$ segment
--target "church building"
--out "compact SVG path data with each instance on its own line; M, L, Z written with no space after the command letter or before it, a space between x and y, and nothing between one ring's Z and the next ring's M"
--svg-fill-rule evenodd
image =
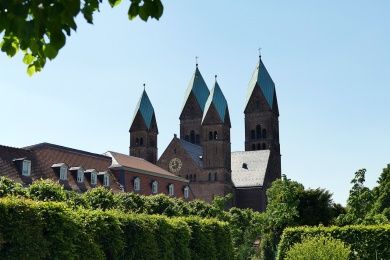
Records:
M231 125L228 103L216 78L210 91L204 80L197 65L186 91L180 117L180 136L175 136L157 161L157 140L158 130L156 118L152 104L144 90L137 106L130 129L130 155L142 158L177 176L188 180L191 199L199 199L211 202L214 196L222 196L233 193L233 206L261 211L265 210L266 204L266 191L274 180L281 177L281 160L279 138L279 113L275 85L260 57L259 61L250 80L244 109L245 121L244 151L232 152L230 131Z

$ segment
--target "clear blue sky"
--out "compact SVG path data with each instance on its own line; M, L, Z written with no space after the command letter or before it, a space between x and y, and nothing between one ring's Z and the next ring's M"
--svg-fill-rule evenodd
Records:
M129 128L136 103L142 91L142 83L147 83L147 91L155 109L159 128L159 154L163 151L175 133L179 132L179 115L186 87L195 68L195 56L199 56L199 67L207 83L211 88L215 73L228 101L232 123L232 151L244 149L244 104L247 86L258 59L257 49L261 46L263 59L276 85L280 111L280 132L283 173L311 188L322 187L334 192L334 200L344 204L347 198L351 179L356 170L364 167L368 169L367 180L369 186L374 185L383 167L390 162L389 152L390 142L390 1L171 1L165 0L165 11L160 21L127 21L127 0L117 8L111 9L105 4L95 18L95 25L89 25L80 18L78 31L71 36L57 58L47 64L43 72L31 78L27 76L21 55L11 60L1 53L0 59L0 107L1 119L0 144L21 147L41 142L49 142L99 153L109 150L127 153L129 144Z

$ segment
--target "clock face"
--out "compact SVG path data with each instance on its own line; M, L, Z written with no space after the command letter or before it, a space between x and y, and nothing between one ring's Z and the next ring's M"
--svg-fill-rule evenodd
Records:
M180 171L180 170L182 166L182 161L178 158L173 158L169 163L169 169L172 173L176 173L176 172Z

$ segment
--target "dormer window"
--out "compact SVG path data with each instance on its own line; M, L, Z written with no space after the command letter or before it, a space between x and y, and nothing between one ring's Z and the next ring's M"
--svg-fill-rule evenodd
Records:
M152 192L153 194L157 194L158 192L158 182L157 181L153 181L152 184Z
M110 185L110 181L109 174L107 173L105 173L103 179L103 184L105 187L109 187Z
M97 185L97 172L96 171L92 171L91 174L91 185Z
M169 184L168 188L169 196L174 196L174 184Z
M141 181L139 177L136 177L134 180L134 191L140 191L141 187L140 185L142 184L140 183Z
M189 198L189 188L187 185L184 189L184 198L187 199Z
M23 160L22 163L22 175L25 176L30 176L31 174L31 161L29 160Z
M60 167L60 180L67 180L67 176L68 168L66 165L64 165Z
M82 183L84 182L84 170L80 168L80 169L77 170L77 182Z

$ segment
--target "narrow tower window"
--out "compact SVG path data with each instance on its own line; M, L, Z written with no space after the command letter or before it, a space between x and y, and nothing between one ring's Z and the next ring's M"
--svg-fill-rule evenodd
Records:
M254 144L252 144L252 150L256 150L256 145Z
M141 136L140 141L140 146L143 146L143 138Z
M257 145L257 150L261 150L261 146L259 142Z
M139 144L139 138L136 138L135 141L135 146L138 146Z
M215 172L214 175L214 181L217 181L217 172Z
M262 136L263 138L267 138L267 133L266 129L263 129L262 132Z
M208 177L208 181L211 181L211 173L209 173Z
M190 133L190 141L191 143L195 143L195 132L192 130Z
M266 147L266 144L264 143L263 142L262 147L265 151Z
M260 125L257 125L256 128L256 139L260 139L261 137L261 129Z
M212 140L213 138L213 134L210 130L209 135L209 140Z
M218 139L218 135L217 131L214 131L214 140L217 140Z

